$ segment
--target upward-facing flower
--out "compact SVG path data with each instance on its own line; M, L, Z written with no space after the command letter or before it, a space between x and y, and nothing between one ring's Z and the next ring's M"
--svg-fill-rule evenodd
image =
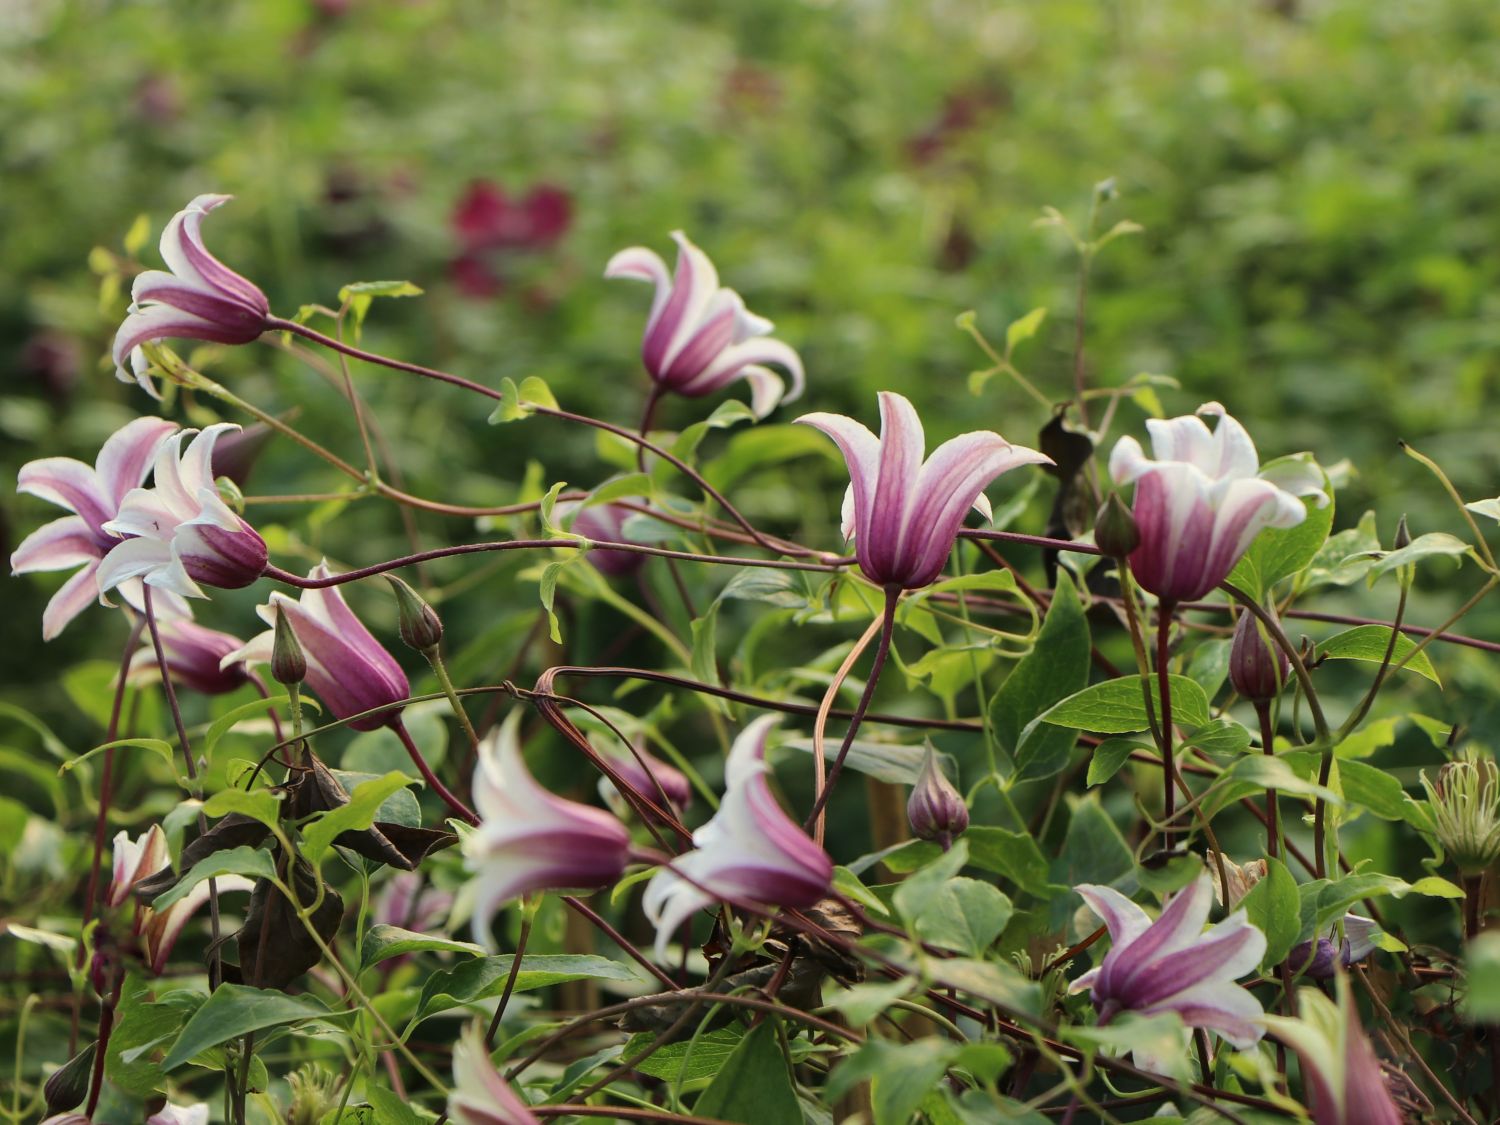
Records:
M788 345L769 336L774 324L749 312L738 292L720 287L717 272L708 257L679 231L671 235L679 247L675 275L670 276L661 257L646 247L631 247L614 255L605 268L605 278L627 278L654 283L655 293L642 344L642 362L659 389L693 397L714 393L739 377L751 382L753 410L759 418L769 413L780 401L795 401L804 391L804 371L798 354ZM787 393L783 378L764 366L767 362L783 367L792 377L791 391Z
M1361 1025L1346 976L1338 974L1338 1005L1314 988L1298 990L1298 1019L1269 1015L1261 1018L1272 1034L1294 1049L1300 1059L1305 1092L1315 1125L1401 1125L1403 1118L1391 1095L1374 1050Z
M206 597L198 583L225 589L241 588L254 582L264 572L268 559L267 546L259 534L221 499L212 476L213 447L220 434L240 428L232 423L219 423L200 431L184 452L181 443L190 431L179 431L160 446L154 462L152 488L134 488L126 497L104 530L126 538L111 549L99 567L99 587L103 592L129 579L141 578L146 584L181 596Z
M473 798L481 819L478 827L463 840L467 868L476 875L478 894L474 909L475 939L488 945L490 919L502 903L536 890L604 886L620 878L628 861L629 831L606 811L559 797L541 786L526 768L519 737L520 710L516 710L481 742L473 783Z
M147 365L140 346L162 338L189 338L227 344L243 344L257 339L266 328L271 309L264 293L251 282L222 264L206 249L199 230L204 216L233 197L225 195L206 194L197 196L167 224L160 241L160 253L170 272L151 269L137 276L132 287L132 305L114 340L113 355L120 381L134 381L154 396L158 394L147 373Z
M922 424L912 404L900 394L880 391L881 434L878 439L862 424L841 414L811 413L796 419L824 431L839 445L849 468L851 483L844 499L842 521L845 538L854 538L860 568L872 582L914 590L932 582L943 569L968 508L973 507L988 519L991 507L982 490L998 476L1021 465L1052 463L1045 454L1007 442L997 432L977 431L960 435L940 445L924 463L925 437Z
M694 849L674 860L652 878L643 896L643 909L657 929L657 955L663 957L668 939L692 914L718 896L796 909L812 906L826 895L834 871L830 858L781 808L769 788L764 754L766 741L777 717L767 715L751 723L734 741L726 766L726 792L717 814L693 834Z
M97 574L100 562L120 541L118 536L104 529L116 516L128 493L142 484L162 443L177 428L174 422L147 416L128 423L104 442L93 467L71 458L55 457L32 461L23 466L18 474L17 492L32 494L75 513L48 523L29 535L11 556L12 572L19 574L81 567L51 599L43 614L43 639L50 640L100 595ZM121 592L138 609L141 603L139 583L128 583ZM186 607L173 598L176 613L186 612Z
M1225 579L1258 534L1266 528L1288 528L1301 523L1307 513L1301 496L1317 496L1319 507L1327 503L1321 472L1308 461L1290 461L1262 472L1255 446L1246 430L1217 403L1201 405L1197 414L1219 416L1217 428L1212 433L1198 415L1147 421L1155 456L1148 459L1135 437L1121 437L1112 451L1108 469L1116 484L1136 483L1133 511L1142 540L1128 558L1132 572L1142 587L1166 602L1192 601L1207 594Z
M399 663L378 642L348 606L337 585L319 589L302 589L299 601L275 591L267 604L257 607L257 613L271 628L256 636L242 648L225 656L222 662L271 663L274 653L276 614L284 614L300 644L306 663L306 684L339 720L379 707L392 708L347 724L352 730L372 731L394 720L400 709L393 706L410 696L409 682ZM307 574L312 580L332 577L325 560Z
M223 663L226 656L245 647L242 640L229 634L198 625L188 619L162 622L159 632L168 672L173 681L200 693L211 695L231 692L248 682L248 672L242 661ZM130 670L132 680L155 680L159 675L154 646L149 637L144 637L142 645L132 658Z
M1204 929L1213 900L1212 882L1206 872L1187 888L1170 898L1154 923L1141 908L1110 887L1084 884L1074 888L1107 926L1113 944L1100 965L1079 977L1069 988L1073 993L1089 987L1101 1026L1123 1010L1149 1014L1172 1011L1178 1013L1186 1026L1214 1030L1239 1049L1247 1048L1263 1036L1261 1005L1247 989L1233 982L1258 966L1267 946L1264 934L1249 922L1243 909L1212 928ZM1138 1066L1161 1071L1161 1061L1138 1049L1133 1055Z
M456 1125L533 1125L538 1120L495 1067L479 1023L474 1021L465 1029L453 1051L454 1085L449 1095L446 1112Z

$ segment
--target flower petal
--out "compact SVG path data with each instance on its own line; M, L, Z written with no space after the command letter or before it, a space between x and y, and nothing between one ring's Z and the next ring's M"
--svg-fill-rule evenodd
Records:
M67 516L47 523L30 534L14 551L10 560L12 573L17 575L35 572L68 569L98 560L102 553L95 538L85 520L78 516Z
M30 494L71 511L82 517L92 529L98 529L114 515L111 499L102 487L94 468L72 458L52 457L32 461L23 466L18 473L16 489L18 493Z
M147 416L132 420L105 441L94 464L101 489L117 505L131 489L140 486L151 466L162 442L177 429L177 423L162 418Z
M846 497L844 534L846 539L864 535L866 525L873 503L879 472L880 440L864 425L847 416L815 411L797 418L796 423L814 426L834 440L843 454L850 474L854 521L852 525L848 521L849 505Z
M72 619L99 599L99 588L96 578L97 562L90 562L65 582L51 598L44 610L42 621L42 632L44 641L49 641L57 636Z

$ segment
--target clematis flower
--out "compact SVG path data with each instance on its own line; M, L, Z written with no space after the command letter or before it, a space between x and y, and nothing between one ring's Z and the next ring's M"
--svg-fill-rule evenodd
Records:
M251 893L254 889L254 883L243 875L222 875L213 880L205 880L198 883L183 897L164 910L158 911L147 907L138 913L136 926L143 944L147 963L153 973L160 975L164 970L172 950L191 917L208 901L215 890L219 896L238 892Z
M138 578L153 587L186 597L207 597L197 583L232 590L252 584L264 572L268 559L267 545L258 533L226 505L216 489L211 468L214 444L222 433L239 430L233 423L219 423L198 432L184 452L182 442L190 431L174 433L160 446L154 462L152 488L136 487L126 495L116 516L105 525L106 531L125 538L111 549L98 568L99 588L104 592L126 580Z
M839 445L849 468L851 483L843 502L843 534L854 540L860 568L873 583L915 590L932 582L940 573L952 549L964 516L971 506L989 519L991 507L982 490L999 475L1022 465L1052 463L1045 454L1006 442L997 432L979 431L963 434L940 445L924 463L925 437L921 422L912 404L900 394L880 391L881 434L878 440L863 424L840 414L810 413L795 420L819 428Z
M1487 753L1469 747L1459 758L1442 765L1434 782L1421 772L1420 779L1427 793L1433 836L1462 874L1472 877L1483 873L1500 858L1500 768Z
M1263 1037L1261 1004L1235 980L1256 968L1267 947L1264 934L1249 922L1243 909L1205 932L1204 928L1213 900L1213 886L1207 873L1168 900L1160 916L1153 922L1143 909L1110 887L1085 884L1074 888L1107 926L1113 944L1100 965L1079 977L1069 988L1073 992L1090 989L1101 1026L1123 1010L1148 1014L1178 1012L1185 1025L1215 1031L1237 1048L1245 1049ZM1161 1070L1160 1062L1139 1049L1134 1054L1136 1064L1146 1069Z
M805 377L800 357L790 346L769 336L773 323L749 312L738 292L721 287L713 262L679 230L671 234L679 247L675 272L670 278L662 257L646 247L631 247L614 255L605 268L605 278L626 278L654 283L655 293L641 348L643 363L658 389L694 398L716 392L738 378L747 379L752 389L752 409L757 417L764 417L781 401L794 401L803 393ZM782 377L763 365L770 363L786 369L793 382L789 393Z
M222 663L226 656L243 648L245 642L235 636L201 626L184 619L160 623L159 632L168 672L173 681L200 693L211 695L230 693L249 681L249 672L241 661ZM131 680L154 682L159 675L154 647L149 637L144 637L142 646L133 656L130 667Z
M119 832L114 839L112 879L106 894L106 904L110 907L118 907L127 901L134 885L170 865L170 855L167 839L160 826L154 824L134 842L125 831Z
M224 656L222 662L271 663L274 653L275 624L278 613L283 613L302 649L306 664L305 683L339 720L379 707L392 708L347 724L353 731L375 730L397 718L400 708L395 706L410 696L409 681L398 662L381 646L347 605L337 585L319 589L302 589L299 601L277 591L256 612L271 628L251 639L245 646ZM311 579L324 579L332 576L325 560L308 572Z
M571 530L592 540L616 542L631 542L623 535L623 524L634 512L611 502L583 508L577 501L563 501L554 506L554 518L566 524ZM639 570L648 556L634 552L596 548L588 551L585 558L599 573L611 578L627 576Z
M1314 1125L1401 1125L1404 1118L1393 1099L1372 1046L1361 1025L1347 979L1339 973L1337 984L1337 1005L1316 989L1306 988L1298 990L1298 1019L1271 1015L1262 1016L1263 1025L1298 1054L1306 1094Z
M208 1125L209 1107L206 1102L184 1107L176 1106L169 1103L146 1120L146 1125Z
M227 344L243 344L257 339L266 328L271 309L263 291L218 261L205 247L200 230L203 217L233 197L205 193L194 198L163 230L159 251L170 272L151 269L137 276L132 287L132 303L114 341L113 356L120 381L135 381L154 397L160 397L150 378L141 345L162 338L187 338Z
M1329 936L1299 943L1292 948L1287 957L1287 964L1294 973L1304 973L1309 979L1323 981L1333 978L1338 969L1357 963L1379 948L1374 939L1381 934L1380 927L1371 919L1349 913L1344 916L1344 937L1335 945L1336 929Z
M71 458L55 457L32 461L23 466L18 474L17 491L39 497L75 513L48 523L29 535L10 557L14 575L81 567L52 597L43 614L43 639L50 640L100 595L97 574L100 562L121 540L104 527L115 518L128 493L142 484L161 445L177 427L174 422L147 416L128 423L104 442L93 467ZM131 605L141 607L140 583L129 582L120 591ZM157 606L171 615L189 612L180 600L172 596L169 606Z
M1136 483L1133 511L1142 541L1128 558L1138 584L1167 603L1199 599L1223 581L1262 529L1294 527L1306 517L1302 496L1315 496L1320 507L1327 503L1321 472L1308 461L1289 461L1262 471L1255 446L1246 430L1216 402L1200 406L1196 414L1218 416L1217 428L1211 432L1199 416L1147 421L1155 458L1147 458L1135 437L1121 437L1110 454L1109 473L1117 485Z
M726 763L726 793L717 814L693 834L694 849L677 858L652 878L643 895L643 910L657 929L656 955L664 957L667 940L694 913L719 896L796 909L812 906L827 894L833 871L831 859L779 806L769 788L764 754L767 739L777 717L765 716L751 723L735 740Z
M390 925L417 932L425 932L447 914L454 902L454 895L437 887L425 886L424 876L419 871L398 871L388 880L375 900L372 910L372 918L375 923Z
M1228 676L1233 687L1244 698L1254 703L1263 704L1275 699L1280 693L1290 671L1289 659L1279 646L1265 633L1264 627L1254 613L1242 612L1235 628L1229 661ZM1275 607L1268 607L1267 611L1274 619Z
M649 753L644 746L644 740L636 740L632 752L611 750L603 752L623 783L637 795L658 806L667 805L680 814L692 801L692 785L682 772ZM621 792L608 777L600 777L599 792L617 813L623 816L629 807Z
M467 867L476 877L478 895L474 911L475 941L489 944L489 921L502 903L535 890L606 886L620 877L628 861L629 832L608 812L556 796L540 785L526 768L519 739L520 710L514 710L504 723L479 743L479 760L473 779L473 797L482 822L462 843Z
M465 1029L453 1051L454 1086L450 1092L446 1110L454 1125L532 1125L539 1120L494 1066L479 1023L475 1021Z

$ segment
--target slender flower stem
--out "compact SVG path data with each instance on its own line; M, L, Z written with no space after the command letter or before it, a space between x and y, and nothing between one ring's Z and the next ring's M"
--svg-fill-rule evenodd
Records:
M819 705L813 731L813 750L815 793L822 793L826 784L825 735L827 721L833 702L855 663L883 626L883 616L876 616L864 633L854 645L833 677ZM824 841L826 822L824 817L819 814L813 832L813 840L821 846Z
M678 989L678 984L644 955L639 949L597 913L575 896L565 894L561 899L568 907L595 926L628 955L659 981L670 989Z
M1296 646L1292 643L1279 622L1252 596L1227 581L1218 587L1240 603L1244 610L1257 618L1267 633L1285 653L1298 680L1312 716L1318 740L1322 743L1330 742L1330 729L1309 672Z
M901 595L900 587L892 586L886 588L880 637L865 688L849 724L839 751L828 772L826 783L819 790L812 809L804 823L804 831L811 831L822 819L827 802L840 775L845 761L873 695L888 654L893 633L895 612Z
M775 569L838 573L843 570L843 566L792 560L707 555L652 547L647 545L601 540L567 539L506 540L473 544L463 544L420 552L321 579L305 578L272 565L266 567L263 576L303 589L322 589L437 559L479 553L550 548L566 550L585 550L592 547L712 564Z
M532 927L535 911L528 903L522 902L521 926L513 956L513 961L495 1011L485 1035L486 1049L493 1050L495 1037L499 1029L520 972L525 951Z
M425 782L460 818L472 825L479 825L479 816L451 792L435 774L398 715L389 724L404 746Z
M663 386L653 380L647 397L644 404L640 421L637 428L640 438L648 440L656 409L663 395ZM644 445L637 445L637 468L645 472L645 459L647 450Z
M436 645L423 653L432 668L442 690L467 737L471 748L478 747L479 737L456 692L439 649Z
M1158 607L1156 657L1157 684L1160 693L1161 709L1160 722L1163 739L1163 780L1164 784L1162 846L1164 851L1172 852L1175 841L1175 834L1172 822L1175 816L1175 801L1178 778L1175 763L1175 739L1169 671L1169 646L1173 615L1173 605L1169 602L1161 602Z

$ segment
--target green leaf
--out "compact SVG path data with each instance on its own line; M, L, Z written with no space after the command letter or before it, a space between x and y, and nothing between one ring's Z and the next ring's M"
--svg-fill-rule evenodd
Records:
M558 404L546 382L538 377L531 376L524 379L518 387L514 381L508 377L501 380L499 404L489 416L488 420L491 425L512 422L528 418L537 406L557 410Z
M1305 501L1306 517L1297 525L1284 529L1267 529L1259 533L1230 575L1230 582L1257 595L1262 595L1280 580L1295 574L1312 562L1328 538L1335 512L1333 492L1325 473L1324 480L1328 503L1320 508L1310 498ZM1312 460L1306 453L1276 459L1264 466L1262 470L1288 462Z
M361 943L360 967L362 971L390 958L417 952L436 951L454 952L483 956L485 952L480 945L440 936L418 933L387 924L376 924L366 931Z
M1465 504L1465 508L1480 515L1500 521L1500 498L1490 498Z
M157 896L152 903L153 910L163 911L187 895L192 888L206 879L232 874L255 878L275 879L276 875L275 863L270 852L245 846L240 846L213 853L198 861L173 887Z
M1044 723L1107 734L1119 734L1143 731L1149 727L1141 676L1125 676L1090 686L1066 698L1040 716ZM1210 721L1208 698L1200 685L1184 676L1172 674L1168 678L1171 690L1174 724L1190 727L1202 727ZM1154 706L1159 706L1156 689L1157 675L1149 676Z
M1285 759L1258 754L1244 756L1233 763L1214 784L1223 787L1227 781L1246 784L1256 789L1274 788L1284 795L1300 795L1321 798L1340 807L1344 802L1338 794L1297 773Z
M421 1121L408 1103L401 1096L374 1083L365 1083L364 1088L364 1095L374 1113L373 1121L378 1125L419 1125ZM346 1115L344 1120L347 1125L354 1125Z
M968 864L1006 877L1022 890L1040 897L1047 897L1051 890L1047 863L1036 842L1028 833L987 826L973 825L961 837L968 850ZM919 840L909 842L883 855L881 859L892 872L904 874L930 863L942 853L936 844Z
M1061 853L1067 864L1067 885L1076 885L1081 883L1108 884L1130 871L1134 865L1134 854L1114 822L1104 810L1096 792L1075 801Z
M1006 358L1009 359L1015 347L1019 344L1034 337L1047 315L1047 307L1036 307L1008 325L1006 332Z
M943 886L959 872L968 861L968 842L960 837L951 848L915 872L898 886L892 897L897 909L908 922L914 925L923 913L934 907L941 895Z
M915 785L925 758L925 747L919 746L857 740L851 745L845 760L845 767L892 784ZM812 754L814 742L809 738L789 739L780 745ZM939 754L940 762L948 776L955 776L951 756ZM835 756L839 747L837 742L830 740L824 743L825 757Z
M310 996L291 996L284 993L231 984L221 984L189 1019L162 1062L162 1071L169 1072L203 1052L253 1031L335 1015L320 1001Z
M234 708L218 718L209 726L199 745L199 754L211 758L215 747L222 737L228 733L243 720L254 717L264 717L269 709L275 709L289 703L289 695L281 694L265 699L257 699ZM304 695L302 704L318 709L315 701L307 699Z
M1301 932L1300 897L1296 881L1282 862L1275 858L1267 858L1267 875L1256 884L1240 903L1246 910L1250 921L1266 935L1267 947L1261 966L1268 969L1280 964L1297 942Z
M836 891L857 902L874 913L888 916L890 912L885 903L860 880L849 868L842 866L835 866L832 885Z
M320 862L337 836L346 831L361 831L369 828L374 821L381 806L391 795L410 784L411 780L404 772L390 772L382 777L362 782L355 787L348 803L325 812L302 828L302 850L307 859L315 865Z
M776 1021L767 1020L751 1030L723 1063L712 1083L699 1097L693 1107L693 1115L746 1125L802 1125L802 1112L779 1044Z
M1155 751L1154 746L1148 742L1120 737L1114 737L1103 741L1093 750L1085 783L1090 787L1101 784L1113 777L1136 750Z
M132 972L122 985L114 1029L106 1051L105 1074L110 1083L137 1097L146 1097L163 1087L165 1080L162 1068L148 1056L164 1048L176 1038L192 1015L208 998L203 992L183 990L166 991L156 996L139 974Z
M1114 1055L1140 1049L1146 1050L1160 1062L1168 1076L1181 1083L1191 1083L1195 1078L1187 1051L1188 1040L1180 1016L1175 1012L1164 1012L1146 1016L1133 1012L1125 1012L1104 1027L1075 1025L1060 1029L1061 1037L1073 1044L1106 1048Z
M122 245L127 255L133 257L137 255L146 245L150 237L151 227L149 217L146 213L141 213L136 216L124 237Z
M943 881L921 912L912 919L917 935L934 945L977 956L982 955L1003 931L1013 913L1012 901L994 886L969 877L957 876Z
M858 1027L870 1023L882 1012L897 1001L903 999L917 987L918 981L912 977L903 977L898 980L862 983L853 985L824 1000L826 1006L841 1012L851 1025Z
M348 301L355 296L394 298L421 296L424 291L410 281L400 280L381 280L377 281L356 282L345 285L339 291L340 303Z
M168 743L160 739L150 738L125 738L99 745L80 755L62 763L58 770L59 774L65 774L87 760L106 750L126 748L136 748L148 750L162 758L175 771L175 757L173 747Z
M995 961L983 961L966 958L937 959L927 966L933 980L1001 1006L1012 1011L1037 1015L1040 1011L1041 987L1039 983L1028 979L1009 963Z
M548 618L550 639L557 645L562 641L559 620L554 610L555 593L558 579L564 569L572 559L549 562L543 569L539 584L539 598Z
M1218 718L1191 732L1182 740L1183 744L1196 747L1212 754L1231 755L1245 752L1251 745L1251 733L1242 725L1230 719Z
M725 444L723 452L704 466L702 475L717 489L724 492L755 472L804 456L816 455L833 462L840 462L838 451L820 432L808 426L791 424L763 424L731 436Z
M1340 789L1346 802L1352 806L1363 808L1383 819L1394 821L1409 821L1420 825L1415 802L1405 793L1399 780L1390 773L1355 760L1341 759L1337 763L1337 773Z
M236 813L246 816L268 826L274 826L278 823L282 805L282 799L270 789L261 789L249 791L229 787L208 798L202 807L203 814L210 818L217 818Z
M1434 557L1453 557L1461 567L1463 557L1473 553L1470 545L1455 536L1445 533L1429 533L1418 537L1405 547L1382 555L1369 570L1369 578L1372 582L1381 575L1402 566L1412 565L1423 559Z
M453 968L431 973L423 985L413 1023L435 1013L498 995L502 992L513 961L513 954L473 959ZM539 955L523 957L514 988L518 993L576 980L593 979L639 983L640 976L627 965L594 955Z
M688 1083L714 1077L719 1073L744 1037L743 1031L736 1027L726 1027L707 1032L694 1039L686 1039L671 1043L661 1048L632 1069L667 1082ZM655 1042L659 1036L648 1031L632 1036L621 1052L622 1058L631 1058Z
M1318 644L1315 650L1315 658L1348 659L1379 663L1384 661L1392 631L1388 626L1372 624L1358 626L1340 633ZM1405 669L1416 673L1441 686L1441 682L1426 652L1422 651L1404 665ZM1404 634L1397 634L1392 659L1393 666L1417 648L1416 642Z
M870 1081L874 1125L908 1125L927 1096L939 1082L959 1048L957 1044L933 1036L899 1044L873 1037L868 1039L829 1075L826 1090L828 1101L835 1102L864 1081ZM693 1112L706 1117L700 1104Z
M1500 933L1486 932L1478 935L1469 943L1465 951L1465 975L1466 987L1461 1006L1461 1011L1465 1019L1472 1023L1494 1024L1500 1021Z
M1373 511L1367 511L1362 516L1357 526L1331 535L1308 566L1302 583L1304 590L1319 586L1343 587L1352 585L1367 576L1381 550Z
M1072 580L1065 570L1059 572L1052 602L1032 651L1017 664L998 690L990 708L991 725L999 745L1012 755L1017 778L1034 779L1053 775L1063 769L1077 736L1072 729L1051 729L1034 722L1057 703L1077 693L1087 683L1091 646L1087 621Z

